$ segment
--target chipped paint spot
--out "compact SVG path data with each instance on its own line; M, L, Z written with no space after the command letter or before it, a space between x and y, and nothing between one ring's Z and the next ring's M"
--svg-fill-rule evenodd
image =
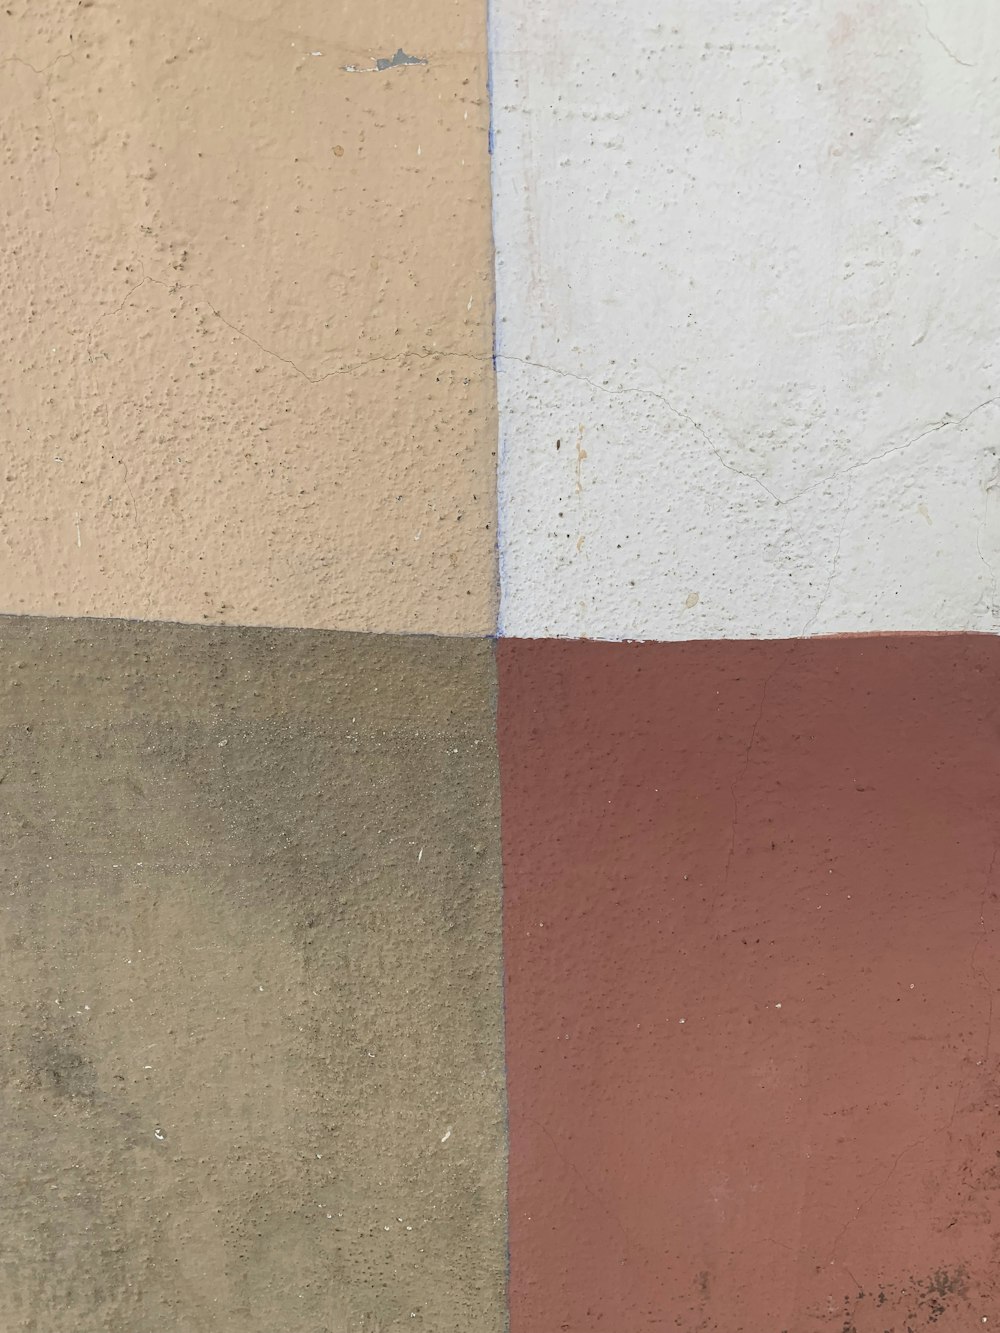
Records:
M344 71L353 73L360 72L370 73L383 72L392 68L409 65L425 65L429 63L427 58L410 55L400 48L390 57L377 58L373 66L364 66L348 65L343 67Z

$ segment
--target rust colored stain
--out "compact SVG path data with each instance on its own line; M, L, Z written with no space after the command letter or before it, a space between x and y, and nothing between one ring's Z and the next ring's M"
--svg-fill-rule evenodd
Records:
M706 1333L894 1333L991 1327L997 1319L997 1230L1000 1223L1000 1030L995 1030L1000 820L1000 643L991 637L957 637L630 645L508 640L499 645L510 1137L511 1333L665 1330Z

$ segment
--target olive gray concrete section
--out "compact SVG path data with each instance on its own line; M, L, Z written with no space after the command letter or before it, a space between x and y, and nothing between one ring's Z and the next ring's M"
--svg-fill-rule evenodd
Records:
M498 808L493 649L489 641L11 617L0 622L0 957L0 1117L3 1151L0 1203L0 1329L61 1333L103 1330L191 1333L480 1333L504 1329L506 1232Z

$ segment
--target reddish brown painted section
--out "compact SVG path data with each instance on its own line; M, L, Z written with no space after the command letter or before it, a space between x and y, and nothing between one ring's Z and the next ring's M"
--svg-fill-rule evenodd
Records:
M665 1330L706 1333L916 1333L996 1326L1000 1209L1000 1032L991 1029L996 988L1000 817L1000 641L980 636L787 642L610 645L506 640L499 645L510 1122L511 1333Z

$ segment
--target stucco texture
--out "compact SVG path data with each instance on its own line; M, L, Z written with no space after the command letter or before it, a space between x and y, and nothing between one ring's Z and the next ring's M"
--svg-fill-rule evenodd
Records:
M1000 629L1000 509L997 504L1000 371L1000 147L1000 9L988 0L626 0L578 0L572 6L497 0L493 16L502 631L513 636L691 640L899 631Z
M997 1143L1000 869L997 816L1000 799L1000 645L994 637L933 636L748 643L618 645L506 640L499 647L508 1073L511 1333L675 1328L687 1333L965 1333L995 1324L1000 1280Z
M0 934L0 1114L3 1148L0 1224L0 1328L45 1333L176 1330L185 1333L500 1333L504 1328L505 1227L498 805L492 646L485 642L18 618L0 621L0 816L5 854Z
M211 5L47 0L0 10L0 230L0 347L6 368L0 422L4 451L0 555L0 611L447 633L489 632L495 624L495 426L485 7L477 0L423 0L419 3L232 0ZM400 50L417 62L377 69Z

